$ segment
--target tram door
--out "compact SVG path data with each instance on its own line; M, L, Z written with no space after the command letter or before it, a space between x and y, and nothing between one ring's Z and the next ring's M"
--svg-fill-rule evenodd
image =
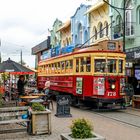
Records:
M83 94L83 78L81 77L77 77L76 80L76 94L81 94L79 95Z

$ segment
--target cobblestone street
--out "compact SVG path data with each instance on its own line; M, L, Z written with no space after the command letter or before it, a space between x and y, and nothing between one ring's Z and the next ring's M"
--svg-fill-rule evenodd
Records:
M70 131L69 126L70 126L73 119L80 118L86 118L93 122L94 127L94 131L99 134L105 137L106 139L107 140L139 140L140 138L140 128L137 128L123 123L100 116L91 111L78 109L76 108L71 107L71 111L72 117L68 118L59 118L55 116L56 111L55 108L52 112L52 134L50 135L43 135L31 136L26 133L26 132L2 134L0 134L0 140L23 140L60 140L60 134L63 133L68 132ZM140 112L138 111L129 110L129 112L136 112L138 116L139 114L140 116Z

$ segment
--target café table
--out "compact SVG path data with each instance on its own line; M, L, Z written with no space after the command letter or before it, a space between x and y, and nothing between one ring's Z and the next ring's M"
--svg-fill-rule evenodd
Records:
M25 96L20 96L20 99L23 99L25 102L30 103L33 99L37 99L41 97L38 96L27 95Z
M46 94L42 93L33 93L32 96L40 96L38 97L43 96L48 96Z

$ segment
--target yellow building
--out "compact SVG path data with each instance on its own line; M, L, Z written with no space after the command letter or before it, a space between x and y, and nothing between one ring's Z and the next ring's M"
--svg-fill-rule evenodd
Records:
M71 45L71 23L69 19L68 21L63 24L58 30L59 31L60 31L61 42L61 46L62 48L65 47L69 45Z
M89 17L90 33L90 39L93 35L94 37L90 40L90 44L93 44L103 40L108 40L110 36L110 26L108 26L110 23L109 10L109 6L104 2L102 1L104 0L99 0L97 3L92 6L91 7L86 13L86 15L87 13Z

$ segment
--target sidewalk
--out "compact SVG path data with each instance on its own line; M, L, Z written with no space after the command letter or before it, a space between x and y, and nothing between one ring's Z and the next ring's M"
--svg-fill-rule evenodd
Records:
M80 118L86 118L90 120L93 123L94 127L94 131L99 134L105 137L106 139L107 140L139 140L140 138L140 129L115 121L99 116L93 112L85 110L83 110L71 107L71 111L72 117L68 118L59 118L55 116L56 111L55 108L52 112L52 134L50 135L44 134L46 135L31 136L29 135L25 132L16 133L0 134L0 140L40 140L60 140L60 135L61 133L70 132L70 130L69 126L70 126L73 119ZM54 106L56 109L56 105L54 102Z

